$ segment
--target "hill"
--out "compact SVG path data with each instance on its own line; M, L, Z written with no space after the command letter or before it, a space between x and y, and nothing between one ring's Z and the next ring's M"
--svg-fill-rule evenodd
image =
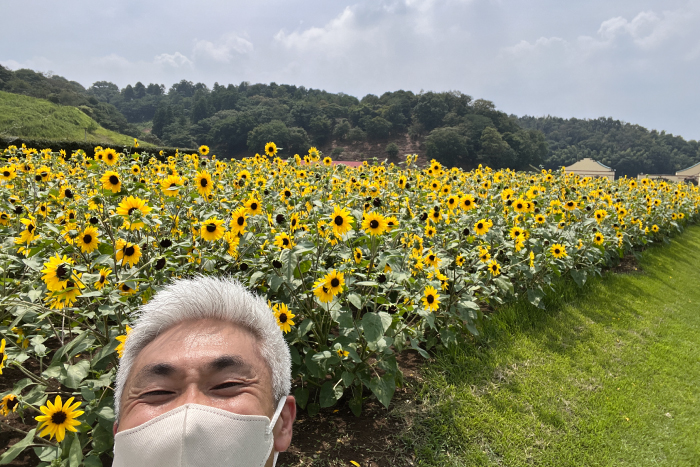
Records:
M58 105L42 99L19 95L0 91L0 136L17 136L21 137L76 141L85 141L102 144L127 145L131 146L134 142L132 137L120 134L102 127L93 119L75 107Z

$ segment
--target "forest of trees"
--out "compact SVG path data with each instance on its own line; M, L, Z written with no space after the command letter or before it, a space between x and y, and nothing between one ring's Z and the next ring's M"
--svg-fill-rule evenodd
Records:
M205 143L220 157L239 157L261 151L267 141L276 141L283 157L306 152L311 144L338 157L345 147L380 146L384 157L397 158L408 140L416 152L450 166L454 165L469 169L481 163L495 168L530 169L540 167L557 168L585 157L591 157L617 169L618 175L635 175L639 173L671 173L700 161L699 143L610 119L582 120L551 117L517 117L497 110L492 102L454 91L440 93L403 91L387 92L379 96L369 94L359 99L349 95L284 84L216 84L210 89L207 85L183 80L167 88L163 84L141 82L121 88L109 81L99 81L86 89L77 82L28 70L11 71L0 66L0 90L43 98L59 104L76 106L107 128L160 145L192 148Z

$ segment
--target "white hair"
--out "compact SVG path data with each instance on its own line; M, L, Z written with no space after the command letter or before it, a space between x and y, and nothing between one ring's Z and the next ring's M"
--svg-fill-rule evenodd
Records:
M119 417L122 393L135 360L141 350L161 333L183 321L206 319L215 319L233 323L241 326L254 334L258 342L258 351L271 369L273 393L276 402L289 394L291 387L291 357L289 349L273 313L264 300L247 290L244 286L234 279L197 276L191 279L179 279L166 286L155 294L149 302L141 307L137 313L137 318L124 346L123 356L120 360L116 378L114 407L117 421Z

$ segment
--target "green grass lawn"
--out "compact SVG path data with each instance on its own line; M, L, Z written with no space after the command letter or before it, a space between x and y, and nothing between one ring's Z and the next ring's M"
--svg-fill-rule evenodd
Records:
M132 146L133 138L101 127L90 117L75 107L58 105L46 100L15 94L0 91L0 136L16 136L67 141L85 141L85 129L88 128L87 141L95 143L122 145ZM152 146L146 143L141 143L145 146Z
M404 438L408 452L415 451L417 465L464 466L700 466L700 227L691 227L667 246L650 248L643 254L638 271L625 274L609 273L580 290L570 281L561 284L545 311L520 303L499 310L488 324L483 336L476 344L439 352L434 361L424 367L422 383L416 388L418 404L406 404L405 415L409 427Z

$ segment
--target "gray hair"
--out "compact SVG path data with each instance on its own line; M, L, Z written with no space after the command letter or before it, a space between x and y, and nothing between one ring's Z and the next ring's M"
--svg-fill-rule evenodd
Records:
M149 302L141 307L137 313L137 318L125 344L123 354L117 370L114 407L117 420L119 419L121 396L134 362L141 350L161 333L183 321L205 319L215 319L230 322L241 326L253 333L259 342L258 350L270 368L272 375L273 394L276 402L289 394L291 387L291 357L289 348L277 323L274 314L263 299L253 294L237 281L229 278L219 278L199 276L190 279L178 279L157 292Z

